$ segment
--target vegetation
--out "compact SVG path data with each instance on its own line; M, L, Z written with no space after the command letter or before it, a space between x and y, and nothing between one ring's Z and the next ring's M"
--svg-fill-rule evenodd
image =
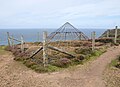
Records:
M48 55L48 62L49 62L46 67L43 67L43 63L41 62L43 62L42 58L43 60L42 52L41 52L34 56L36 57L32 58L29 58L29 57L31 53L27 52L29 51L21 52L22 51L18 48L20 47L14 46L14 48L12 47L6 47L7 52L8 51L11 51L15 57L14 60L19 61L20 61L27 66L27 67L32 69L35 70L35 71L40 73L45 72L50 72L57 71L63 68L67 68L67 67L76 65L85 63L86 62L96 58L101 55L101 54L105 52L105 49L95 49L95 51L92 51L91 48L87 47L78 48L78 47L74 49L72 49L72 52L75 56L75 58L71 58L71 57L61 53L55 51L51 51L51 55Z
M5 51L6 47L7 46L0 46L0 55L6 54L7 51Z
M120 56L116 59L111 61L110 66L113 66L120 69Z

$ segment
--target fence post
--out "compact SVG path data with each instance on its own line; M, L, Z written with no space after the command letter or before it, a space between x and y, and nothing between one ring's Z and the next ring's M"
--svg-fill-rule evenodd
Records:
M115 32L114 43L117 43L117 25L115 28Z
M82 32L80 32L79 39L80 40L82 40Z
M23 44L24 46L23 36L21 36L21 52L24 52L24 47Z
M47 32L45 30L43 33L43 60L44 68L48 62L47 55L47 38L46 40L47 36Z
M96 50L95 49L95 39L96 33L94 32L92 32L91 36L92 34L92 51Z
M12 34L12 46L14 49L14 38Z
M8 46L10 46L10 39L9 32L7 32L7 36L8 42Z
M109 34L110 30L107 30L107 38L109 38Z

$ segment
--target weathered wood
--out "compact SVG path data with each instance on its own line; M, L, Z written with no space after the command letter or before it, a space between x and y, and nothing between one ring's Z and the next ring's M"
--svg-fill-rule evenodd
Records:
M47 55L47 39L46 41L47 36L47 32L43 32L43 60L44 68L48 62Z
M82 32L80 32L79 39L80 40L82 40Z
M24 45L23 36L21 36L21 52L24 52Z
M60 49L56 47L48 46L49 49L57 51L67 55L72 57L76 57L75 56L67 52Z
M109 36L110 30L107 30L107 38L109 38Z
M95 32L92 32L92 48L93 52L95 48L95 36L96 36Z
M21 40L18 40L14 38L10 37L8 38L15 40L13 41L21 42Z
M12 46L14 49L14 39L13 41L14 38L12 34Z
M31 58L32 58L44 48L42 47L40 48L37 50L35 50L37 51L33 53L30 57Z
M115 32L114 43L117 43L117 25L115 28Z
M7 32L7 36L8 42L8 46L10 46L10 39L9 32Z

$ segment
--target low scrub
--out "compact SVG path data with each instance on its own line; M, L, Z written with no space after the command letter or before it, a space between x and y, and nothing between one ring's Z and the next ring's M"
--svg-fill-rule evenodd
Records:
M90 54L92 52L90 48L77 48L76 50L75 48L75 53L78 54L85 54L83 55Z
M59 67L60 67L64 68L69 66L71 64L71 60L67 58L61 58L57 60L52 63L52 65Z
M46 72L51 72L56 71L62 68L66 68L70 66L81 64L85 63L83 62L87 60L87 61L93 58L93 57L97 57L101 55L103 52L104 51L99 49L99 50L92 51L91 48L76 48L74 52L75 54L75 58L72 58L64 54L57 52L52 51L52 52L51 56L49 53L48 58L49 64L46 64L46 67L44 67L42 62L43 62L42 54L41 53L43 52L36 54L38 55L34 56L36 58L29 58L29 56L30 56L28 52L24 51L26 52L21 52L21 50L16 46L13 47L15 48L11 47L7 47L6 50L11 51L15 56L14 60L19 61L20 61L27 66L27 67L32 69L36 71L37 72L41 73Z
M120 69L120 56L116 59L111 61L110 66L112 66Z

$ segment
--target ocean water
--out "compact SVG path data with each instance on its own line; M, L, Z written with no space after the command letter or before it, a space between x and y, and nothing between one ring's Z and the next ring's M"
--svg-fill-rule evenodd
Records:
M21 35L23 35L25 43L26 42L33 42L42 41L43 39L42 40L43 36L42 38L43 34L42 35L43 31L47 31L48 32L48 36L51 32L53 32L57 29L0 29L0 45L7 45L7 32L9 32L10 36L13 35L13 37L19 40L21 39ZM90 38L91 36L91 32L95 31L96 33L96 37L98 38L101 34L105 32L106 29L78 29L81 31L85 34ZM13 43L18 43L16 42L15 42Z

